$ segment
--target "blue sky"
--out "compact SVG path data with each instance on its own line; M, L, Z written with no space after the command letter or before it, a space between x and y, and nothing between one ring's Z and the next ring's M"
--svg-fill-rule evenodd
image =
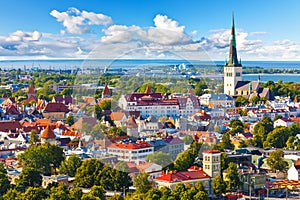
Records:
M0 59L32 59L65 58L114 58L118 57L131 58L178 58L223 60L227 58L232 11L234 11L237 31L237 37L238 55L244 60L300 60L300 27L297 22L300 18L300 1L294 0L281 1L277 0L268 1L254 0L243 1L225 0L208 1L200 0L179 1L165 0L57 0L46 1L28 0L24 1L10 0L2 0L0 10Z

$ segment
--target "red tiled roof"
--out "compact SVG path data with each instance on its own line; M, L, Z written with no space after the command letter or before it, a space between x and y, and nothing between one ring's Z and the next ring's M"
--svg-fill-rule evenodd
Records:
M16 131L14 130L18 129L22 128L21 124L17 121L0 121L0 131L5 132L12 131Z
M11 105L7 107L6 110L6 115L15 115L19 114L19 112L16 106L15 105Z
M170 136L164 139L165 141L166 142L170 144L183 144L184 142L184 141L177 137Z
M64 103L65 105L69 105L67 104L72 103L73 99L72 96L57 96L53 97L55 103Z
M41 134L41 138L46 139L56 138L56 136L53 131L49 126L49 125L46 127L47 128L43 130Z
M53 103L51 102L47 104L44 110L44 111L49 112L69 112L69 109L62 103Z
M110 95L110 91L107 85L105 85L105 86L102 93L104 95Z
M28 94L35 94L35 89L33 84L31 84L28 90Z
M173 173L163 174L159 177L153 180L161 181L170 182L178 182L192 180L202 179L206 178L210 178L211 177L202 170L197 170L199 171L195 171L177 172Z
M211 154L222 153L218 150L207 150L203 151L203 153Z
M147 142L139 142L141 143L136 143L122 144L118 144L114 143L109 146L108 148L113 148L128 149L139 149L152 147L152 145Z

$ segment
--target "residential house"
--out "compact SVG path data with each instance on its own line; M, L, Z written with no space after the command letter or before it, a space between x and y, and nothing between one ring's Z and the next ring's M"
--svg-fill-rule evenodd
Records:
M126 117L126 116L124 112L112 112L110 115L110 119L115 122L113 123L118 127L119 127L123 126L127 118Z
M230 107L235 107L235 99L232 97L226 94L203 94L203 95L199 97L200 104L206 106L208 106L212 108L216 108L225 107L225 108Z
M294 124L294 121L292 119L286 118L279 118L281 119L276 119L278 120L274 121L274 128L277 127L281 126L284 127L288 127L293 124Z
M175 185L180 182L185 184L194 185L200 180L203 184L206 190L211 194L211 188L210 184L211 180L211 177L201 169L197 170L189 171L176 172L178 171L163 172L161 176L158 177L153 180L156 187L159 188L163 187L167 187L171 189L174 189Z
M0 132L10 132L15 133L22 128L21 124L17 121L11 120L1 120L0 123Z
M178 154L182 152L184 149L184 141L177 137L169 136L166 138L164 138L164 141L167 143L168 147L168 153L170 153L172 159L175 160Z
M43 116L44 117L51 120L52 121L64 121L66 117L66 115L69 111L65 104L61 103L55 103L51 102L46 105L42 112Z
M142 163L138 163L136 166L140 173L146 173L150 176L147 177L151 180L153 180L155 178L159 177L162 173L162 166L159 165L151 162L140 162Z

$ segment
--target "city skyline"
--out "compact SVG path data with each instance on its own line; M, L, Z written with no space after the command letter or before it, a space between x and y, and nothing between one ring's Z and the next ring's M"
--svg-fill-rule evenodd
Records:
M1 60L28 59L78 59L92 58L107 59L121 58L144 59L182 59L205 60L224 60L228 58L228 54L232 13L234 10L238 56L243 60L300 60L300 38L298 37L300 30L294 23L300 16L297 12L300 3L291 0L284 2L278 1L266 2L256 1L237 3L233 1L191 1L187 4L182 1L175 2L169 1L125 1L51 1L51 3L30 0L25 2L9 1L3 2L0 14L0 23L1 27L0 38Z

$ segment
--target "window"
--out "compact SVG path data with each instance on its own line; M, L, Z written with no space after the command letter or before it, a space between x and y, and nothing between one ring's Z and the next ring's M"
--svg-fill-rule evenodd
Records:
M241 73L240 72L236 72L236 76L239 77L241 76Z

